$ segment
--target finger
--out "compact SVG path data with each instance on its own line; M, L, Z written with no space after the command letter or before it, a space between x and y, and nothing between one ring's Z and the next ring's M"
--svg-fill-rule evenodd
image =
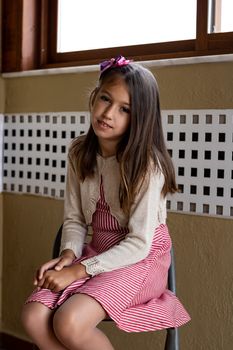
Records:
M63 267L69 265L71 263L71 259L70 258L62 257L58 263L56 264L55 269L57 271L63 270L62 269Z
M53 284L49 284L48 289L50 289L52 291L57 287Z
M61 271L63 268L64 266L65 265L60 263L56 265L55 268L56 271Z
M38 287L42 288L44 284L45 280L44 278L43 278L39 280L37 284Z
M55 284L54 285L50 285L49 288L53 293L56 293L62 290L62 289L59 285Z
M50 289L50 285L49 282L45 282L42 287L46 289Z
M50 269L54 268L54 267L57 263L58 261L59 263L60 258L55 258L57 259L53 259L42 265L38 271L37 275L37 279L39 280L42 279L43 276L46 271Z
M50 283L46 278L41 286L41 288L45 289L49 289Z
M38 271L37 279L40 281L43 277L44 274L47 270L48 269L44 266L42 266Z
M52 290L53 293L56 293L62 290L62 288L58 286L55 286Z
M35 274L33 282L34 285L37 285L39 280L39 269L38 269Z

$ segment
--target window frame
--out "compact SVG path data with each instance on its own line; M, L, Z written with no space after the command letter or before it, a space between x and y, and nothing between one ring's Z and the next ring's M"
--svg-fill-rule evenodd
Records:
M196 39L149 44L137 45L130 46L70 52L58 53L56 48L57 38L57 24L58 0L15 0L2 0L2 72L8 72L60 67L91 65L99 63L101 60L121 54L129 58L139 61L145 61L165 59L227 54L233 53L233 32L217 33L208 34L208 0L197 0L197 18Z

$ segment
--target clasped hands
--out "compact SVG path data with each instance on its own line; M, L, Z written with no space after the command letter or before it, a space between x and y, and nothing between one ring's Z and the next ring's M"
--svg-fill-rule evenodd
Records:
M51 260L42 265L42 266L37 270L33 285L37 286L38 291L42 288L49 289L54 292L58 292L64 289L69 285L76 280L82 279L83 278L90 277L86 272L85 266L79 263L71 265L73 260L76 258L72 250L68 249L63 251L59 257Z

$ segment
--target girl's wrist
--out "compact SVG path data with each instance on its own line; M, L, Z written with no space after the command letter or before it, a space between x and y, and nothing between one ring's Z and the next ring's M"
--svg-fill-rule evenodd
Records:
M76 279L82 279L80 278L90 277L90 276L86 271L86 267L83 265L79 263L77 264L75 264L70 267L74 270L76 277Z
M74 253L71 249L66 249L62 251L60 255L62 257L67 257L72 258L72 260L76 258L75 254Z

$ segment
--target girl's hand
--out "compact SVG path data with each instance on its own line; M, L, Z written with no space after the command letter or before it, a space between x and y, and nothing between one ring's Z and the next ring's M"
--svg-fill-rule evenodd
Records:
M73 251L69 250L64 250L61 255L60 257L53 259L47 262L40 267L36 273L36 274L33 285L34 284L35 286L39 286L39 281L42 280L43 277L45 272L49 270L54 269L57 271L59 271L63 269L63 267L71 265L71 264L75 257Z
M53 270L49 270L45 272L42 278L38 283L38 288L44 288L49 289L54 292L58 292L64 289L68 286L73 282L82 278L90 277L89 276L86 272L85 266L82 265L82 264L77 264L70 266L63 269L59 271Z

